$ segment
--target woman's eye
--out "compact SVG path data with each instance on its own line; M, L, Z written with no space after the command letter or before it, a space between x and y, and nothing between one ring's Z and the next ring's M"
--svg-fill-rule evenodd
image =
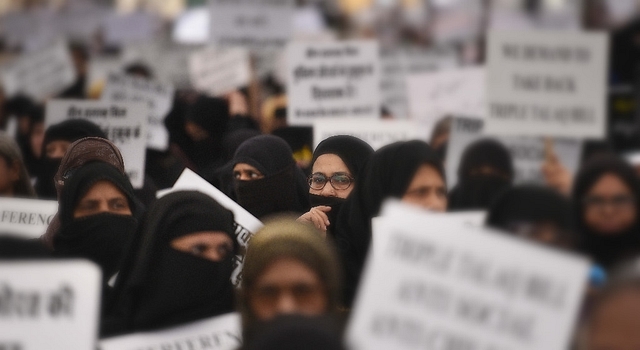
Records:
M259 177L259 174L255 173L256 172L251 172L250 175L250 177L254 179Z
M203 244L198 244L191 247L191 253L198 256L203 255L205 251L206 253L207 247L207 246Z
M241 176L240 172L234 172L233 175L235 179L239 179Z

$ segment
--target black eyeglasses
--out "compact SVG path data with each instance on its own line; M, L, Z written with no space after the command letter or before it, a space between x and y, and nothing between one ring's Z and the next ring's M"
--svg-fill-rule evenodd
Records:
M355 179L345 173L336 173L329 177L321 173L315 173L308 177L308 183L311 189L318 190L322 190L325 186L327 182L330 182L332 187L337 190L344 190L349 188L354 180Z

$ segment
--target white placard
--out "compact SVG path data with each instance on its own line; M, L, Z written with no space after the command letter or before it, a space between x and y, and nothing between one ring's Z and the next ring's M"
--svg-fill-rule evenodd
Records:
M424 121L428 123L435 123L444 116L452 115L479 118L483 118L486 110L485 87L485 69L481 67L467 67L458 69L449 69L436 72L412 75L407 78L407 84L410 113L413 119Z
M0 69L0 82L7 96L11 97L19 93L23 93L37 100L41 100L50 97L59 93L76 81L76 72L70 55L64 41L59 40L56 44L34 53L23 55L16 60L4 66Z
M168 133L164 124L164 119L171 109L173 103L174 93L174 85L142 78L111 73L113 74L108 74L106 85L101 96L102 100L108 102L145 102L148 106L148 124L147 147L157 150L167 150L169 139Z
M70 119L83 119L91 121L100 127L111 141L118 147L124 158L126 172L134 188L142 188L144 180L147 136L147 104L140 102L114 103L99 101L73 100L49 100L46 105L45 127Z
M542 167L545 160L545 142L544 138L526 137L512 137L501 136L492 138L502 143L509 151L512 157L515 173L514 184L533 184L546 185L542 172ZM451 131L447 149L447 154L445 165L448 187L452 188L457 182L457 173L464 150L472 143L484 137L483 130L483 121L479 120L459 118L454 118L452 122ZM577 171L581 157L582 147L582 142L574 139L553 139L554 150L560 162L573 174Z
M201 192L208 195L218 202L222 206L233 212L235 223L235 232L239 245L245 250L249 241L254 234L263 227L263 223L245 209L208 182L189 169L187 167L183 172L174 185L172 191L163 193L166 194L174 191L187 190L193 190ZM242 280L242 268L244 261L244 255L236 255L234 262L234 271L232 274L232 282L235 286L239 286Z
M242 344L241 319L237 312L199 321L177 327L157 331L140 333L104 339L100 343L99 350L127 350L146 349L150 350L171 349L195 349L230 350L237 349Z
M608 38L606 33L564 32L541 31L537 32L511 31L509 32L490 32L487 50L488 57L486 133L494 135L527 136L547 136L585 138L604 138L606 130L606 98Z
M191 79L193 86L197 89L208 93L213 96L219 96L237 89L241 87L249 85L251 80L250 61L249 53L246 49L238 48L223 50L212 48L211 47L192 54L189 61L189 67Z
M457 221L432 215L414 214L412 210L404 210L403 214L381 218L374 223L373 235L379 242L379 247L369 255L347 331L347 344L354 350L447 348L476 349L563 350L568 348L576 319L583 297L590 265L587 260L486 229L475 228Z
M3 307L0 313L0 348L29 350L46 349L66 349L95 350L98 331L99 311L101 287L101 273L99 267L87 261L79 260L56 261L49 260L38 262L8 262L0 263L0 298Z
M288 121L290 125L311 125L314 120L326 118L348 118L377 119L380 115L380 74L378 44L374 41L346 41L342 42L307 43L295 42L290 44L287 49L288 72L287 76L288 102Z
M38 238L45 233L49 224L57 212L58 206L57 201L14 198L0 198L0 233L4 233L15 234L25 238L34 239Z
M287 43L292 35L293 25L294 0L210 0L210 41L218 47L231 47L240 46L254 49L275 48L283 48Z
M368 121L356 119L329 119L316 121L313 125L314 141L314 149L323 140L331 136L340 135L350 135L365 141L375 149L377 149L393 142L417 139L425 141L429 139L426 129L418 123L405 120L374 120Z
M129 14L120 14L114 13L106 18L104 22L104 39L106 44L111 45L120 45L132 42L141 42L152 39L155 34L161 27L161 23L157 17L150 13L146 12L137 12Z

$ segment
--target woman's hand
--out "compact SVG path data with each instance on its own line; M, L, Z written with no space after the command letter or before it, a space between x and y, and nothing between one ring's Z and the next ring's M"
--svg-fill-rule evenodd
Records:
M325 234L326 234L327 227L331 224L328 218L327 214L332 208L328 206L318 206L310 209L310 211L304 214L297 219L297 221L302 222L311 223L318 229Z

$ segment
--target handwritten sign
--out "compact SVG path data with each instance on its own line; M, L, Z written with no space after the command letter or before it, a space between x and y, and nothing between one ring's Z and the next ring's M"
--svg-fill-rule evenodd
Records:
M313 125L314 139L314 149L323 140L331 136L338 135L350 135L365 141L375 149L377 149L393 142L410 140L414 139L427 140L428 136L427 131L419 124L415 122L403 120L379 120L365 121L357 119L328 119L315 121Z
M57 212L58 208L58 201L28 199L14 198L0 198L0 233L9 233L18 235L27 238L39 238L46 230L49 224Z
M287 50L288 74L288 93L289 97L288 112L288 122L292 125L311 125L314 120L325 118L350 118L375 119L380 117L380 102L379 97L380 77L378 45L373 41L348 41L331 43L293 43L289 45Z
M58 123L68 119L83 119L91 121L100 127L108 137L120 150L124 158L127 174L134 188L142 188L144 179L147 135L147 105L142 102L112 103L97 101L69 100L49 100L46 106L46 126Z
M207 48L199 52L195 53L190 57L189 64L191 79L195 88L215 96L227 93L249 84L251 79L250 62L249 54L247 50L239 48L225 50L221 50L213 48Z
M485 133L495 135L528 136L547 136L588 138L601 138L605 136L606 109L606 85L608 45L606 33L558 32L512 32L491 32L489 37L487 89L488 109Z
M208 195L218 202L222 206L233 212L235 223L235 233L238 242L242 248L246 249L248 243L251 238L263 225L261 221L256 218L233 200L227 196L208 182L189 169L185 169L172 188L173 191L188 190L196 190ZM234 263L234 271L232 274L232 283L236 286L240 286L242 279L242 269L244 261L244 254L240 254L236 256Z
M283 48L289 40L292 34L294 0L212 0L209 5L211 14L210 25L210 40L218 47L233 47L240 46L254 49L277 48Z
M20 93L25 94L37 100L41 100L61 92L76 81L76 73L70 55L64 42L59 40L57 43L43 50L28 54L22 56L13 62L3 66L0 70L0 81L6 95L10 97Z
M0 302L2 306L0 310L0 348L28 350L45 349L68 349L91 350L96 348L99 315L101 274L100 269L94 264L87 261L78 260L52 261L42 262L10 262L0 263Z
M590 263L585 259L567 254L486 229L477 228L433 214L416 214L411 210L404 210L404 214L381 218L373 225L373 235L380 245L370 253L347 331L347 342L351 349L397 349L440 348L483 349L562 350L568 348L586 284Z
M148 126L147 147L157 150L166 150L168 146L169 136L164 123L164 119L171 109L173 103L174 93L174 89L173 85L143 78L129 76L112 73L108 75L106 85L102 93L101 100L107 102L143 102L147 103L148 109Z
M100 350L127 350L142 349L153 350L176 349L196 349L229 350L237 349L242 344L240 315L236 313L232 313L199 321L173 328L150 332L139 333L105 339L100 342Z

